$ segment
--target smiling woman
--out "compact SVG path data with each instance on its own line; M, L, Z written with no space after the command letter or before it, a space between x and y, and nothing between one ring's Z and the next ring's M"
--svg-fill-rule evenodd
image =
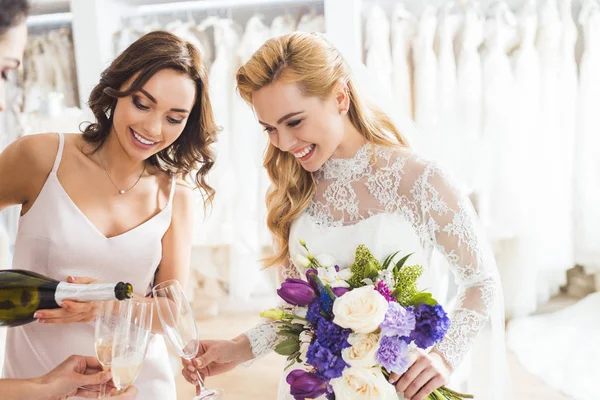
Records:
M205 179L214 162L211 146L216 139L217 130L208 96L207 73L197 48L167 32L151 32L132 44L101 74L100 81L90 94L89 104L96 118L81 134L41 134L24 137L11 144L0 156L0 209L14 204L22 207L13 260L14 267L41 273L58 280L79 283L126 281L132 283L137 297L145 297L153 285L176 278L185 288L189 269L194 215L192 186L198 187L208 204L215 193ZM97 306L93 303L81 303L65 300L57 310L39 310L34 316L38 322L8 331L4 376L10 378L25 378L44 375L71 354L94 356L94 326L87 323L95 319ZM161 336L156 336L149 345L143 368L136 382L141 398L151 400L176 400L175 383L167 361L167 349ZM161 333L159 319L155 316L155 332ZM185 179L195 174L195 183Z

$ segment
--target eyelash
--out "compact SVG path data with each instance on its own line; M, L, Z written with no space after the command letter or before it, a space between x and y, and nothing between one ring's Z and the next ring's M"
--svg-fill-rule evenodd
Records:
M293 128L299 126L299 125L303 120L304 119L299 119L297 120L291 121L286 125L289 127ZM265 131L269 133L272 133L274 129L275 128L269 127L265 127L264 130Z
M136 97L133 97L133 102L135 106L139 109L143 111L146 111L150 108L143 105L142 105ZM168 117L167 120L170 123L176 125L176 124L180 124L184 121L182 120L178 120Z
M2 71L1 76L4 81L8 81L8 75L7 71Z

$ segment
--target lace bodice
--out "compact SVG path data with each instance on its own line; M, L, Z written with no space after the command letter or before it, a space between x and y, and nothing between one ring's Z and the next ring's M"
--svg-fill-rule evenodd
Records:
M442 279L444 272L435 265L434 252L443 255L460 289L453 310L448 310L452 323L447 335L435 348L453 368L457 367L470 348L475 337L487 320L497 293L498 281L494 257L485 239L469 199L458 192L439 168L404 148L391 148L366 144L353 157L346 159L330 159L315 175L317 184L316 193L304 214L293 224L290 235L290 253L292 257L302 250L297 239L304 239L314 255L325 253L333 256L340 268L347 268L353 260L355 247L361 243L367 245L380 260L398 250L414 254L410 261L424 265L425 271L419 284L422 289L430 290L446 307L449 303L439 297L443 291ZM256 357L263 355L274 347L278 339L273 326L265 323L247 332ZM290 263L282 267L282 276L305 279L303 270Z

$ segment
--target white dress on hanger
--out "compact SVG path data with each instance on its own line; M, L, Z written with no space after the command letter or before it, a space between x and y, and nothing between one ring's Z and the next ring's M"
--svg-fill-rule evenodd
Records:
M219 133L217 142L214 146L216 154L215 164L208 177L208 182L216 191L216 195L210 215L206 216L202 213L197 213L197 218L194 243L215 247L232 243L232 233L234 226L232 215L232 200L236 195L236 176L233 167L234 156L231 151L232 129L232 121L234 117L231 112L233 98L235 94L235 74L239 65L239 60L236 54L239 43L239 37L232 20L219 20L214 26L214 39L216 51L216 56L209 72L209 93L216 123L222 129ZM201 204L202 199L198 192L198 203Z
M293 17L289 14L283 14L285 15L280 15L274 18L271 24L269 33L270 37L278 37L293 32L296 28L296 24Z
M456 140L458 127L457 114L457 70L454 49L454 40L460 21L460 16L451 13L451 6L443 6L439 20L437 33L438 53L437 87L438 97L438 106L440 134L438 139L441 150L439 154L439 161L461 180L457 166L463 145Z
M296 29L299 31L310 32L316 32L325 33L325 20L323 14L317 14L313 12L310 12L303 15L300 20Z
M540 164L537 160L538 146L543 134L540 130L540 71L539 58L535 45L538 23L536 0L529 0L524 3L519 16L519 47L511 57L515 82L514 102L515 106L516 133L518 137L518 145L514 146L512 152L516 164L520 166L520 173L515 182L519 182L518 189L521 194L519 200L520 206L515 211L533 210L543 200L538 197L538 187L527 183L533 182L541 171L538 171ZM500 251L497 260L501 268L505 292L506 317L516 317L528 315L537 308L536 291L538 267L535 261L536 248L540 248L536 226L532 224L528 213L522 213L522 222L514 238L505 240L499 247Z
M413 77L412 62L412 42L414 38L416 30L416 19L405 7L403 3L399 3L394 9L392 21L392 87L394 106L394 111L403 116L414 119L413 108L412 82Z
M575 247L577 263L584 266L590 272L600 272L600 207L600 160L598 153L600 146L600 113L599 109L600 93L600 6L596 3L588 2L580 17L580 22L583 27L585 48L580 64L579 108L575 166Z
M537 255L540 273L538 277L538 302L542 303L558 292L560 286L566 283L566 269L573 267L573 253L572 222L568 218L571 211L570 204L561 191L567 190L564 180L560 179L565 168L571 168L562 162L571 158L570 149L562 149L565 142L571 140L561 131L564 112L561 98L561 47L562 25L556 0L549 0L542 5L540 13L537 47L540 56L541 76L541 107L540 132L544 134L538 144L537 151L539 155L539 173L536 184L540 198L544 200L536 205L535 209L531 210L532 222L538 231L539 251Z
M270 183L268 175L262 166L266 147L268 143L268 137L256 120L253 111L236 92L232 107L232 130L234 137L231 142L231 153L236 155L233 159L237 185L236 189L237 193L232 203L233 219L236 225L233 231L230 259L231 269L231 295L236 304L249 301L253 292L267 292L272 291L273 284L265 281L265 275L259 273L261 268L262 248L261 237L267 236L263 232L266 225L266 217L265 196ZM237 53L241 64L247 62L252 55L269 37L269 27L264 24L261 16L255 14L247 23Z
M506 47L512 32L506 20L510 12L506 3L497 3L494 17L491 21L491 29L486 40L486 51L482 54L483 87L483 136L485 167L489 180L487 195L490 226L488 230L493 241L514 237L522 221L520 213L515 212L520 206L520 194L518 186L521 170L520 164L514 162L513 148L519 145L518 124L515 118L516 110L514 106L515 92L515 83Z
M491 400L510 399L509 386L505 380L507 371L505 362L502 290L499 283L493 255L468 199L453 188L438 167L419 158L408 149L373 146L366 144L352 158L328 160L315 175L317 185L316 192L306 211L293 223L290 234L290 255L304 254L298 239L304 239L313 254L330 254L342 269L347 268L352 262L357 244L365 244L377 258L381 259L398 250L407 253L415 252L410 261L423 265L426 269L418 285L430 290L437 299L443 289L437 271L431 268L430 259L435 252L447 259L460 290L455 302L441 301L451 316L452 323L447 335L436 347L452 366L471 363L473 372L478 376L478 382L470 381L467 387L451 386L459 390L467 390L482 399ZM259 357L270 352L278 341L275 325L266 322L247 332L255 356ZM283 276L305 280L305 269L287 263L283 268ZM282 375L278 400L292 400L285 377L293 367ZM370 156L375 150L375 162Z
M434 45L437 22L436 10L433 6L427 5L419 19L417 36L413 45L414 63L415 67L414 76L415 121L421 131L421 135L415 139L421 152L429 158L436 159L440 150L440 138L438 133L437 92L437 59L434 49Z
M458 124L455 141L462 146L462 150L456 154L461 156L457 163L457 174L464 183L468 192L481 192L482 179L480 172L480 161L482 157L482 152L479 144L481 139L482 125L482 72L481 61L478 49L483 40L483 26L484 22L479 10L475 4L469 3L465 11L464 22L461 33L457 64L457 116ZM486 216L478 206L478 213L485 226Z
M392 82L392 57L390 45L390 26L387 15L379 5L375 4L371 8L368 14L365 25L365 41L364 46L366 53L365 64L370 74L374 78L374 83L382 93L380 94L391 101L392 97L392 87L390 83Z

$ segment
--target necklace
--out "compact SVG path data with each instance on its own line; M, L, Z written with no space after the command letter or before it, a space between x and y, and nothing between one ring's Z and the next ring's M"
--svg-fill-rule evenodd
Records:
M145 171L146 167L145 162L142 172L134 184L128 189L120 189L115 183L108 172L105 165L101 155L101 151L99 151L98 154L99 155L99 159L103 168L109 179L115 188L118 190L119 194L123 195L125 194L135 187L140 180Z

